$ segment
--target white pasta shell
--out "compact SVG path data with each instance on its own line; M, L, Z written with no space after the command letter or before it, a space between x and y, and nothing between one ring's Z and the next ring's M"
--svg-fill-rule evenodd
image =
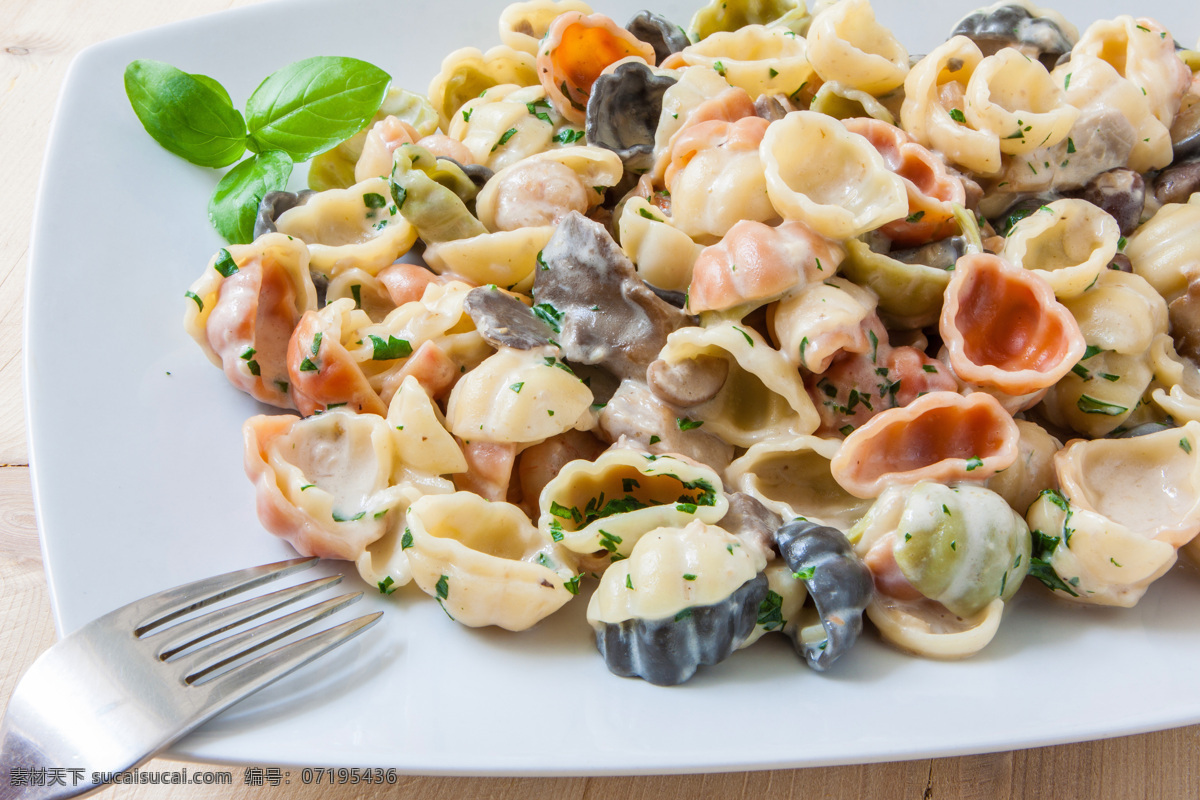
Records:
M618 224L620 244L627 257L633 262L640 277L655 287L671 291L686 292L691 282L693 266L703 247L672 225L659 210L643 198L634 196L625 203Z
M901 178L888 170L880 154L862 136L848 132L838 120L815 112L796 111L770 124L760 146L760 156L765 172L767 191L773 206L784 218L802 221L817 232L831 239L848 239L878 228L888 222L905 217L908 212L907 190ZM813 152L821 152L821 158L810 157Z
M726 322L709 327L684 327L670 334L658 359L673 365L703 355L725 359L729 365L728 378L714 397L688 409L689 418L703 422L705 430L737 446L749 447L759 442L777 439L789 439L814 432L820 423L818 414L804 387L797 370L781 353L773 349L755 329Z
M683 527L695 519L713 525L724 516L728 508L721 479L715 471L683 457L668 455L657 456L627 447L612 447L593 462L578 460L570 462L544 487L539 500L539 528L577 554L591 554L606 550L618 557L627 556L644 533L659 527ZM697 502L687 502L683 497L690 497Z
M830 463L841 447L841 441L807 435L788 439L755 444L726 469L726 479L731 486L754 497L786 520L802 517L814 522L847 531L871 506L871 501L858 498L844 490L831 475Z
M532 286L538 256L553 235L555 228L551 226L538 226L509 231L501 231L430 245L424 253L425 260L436 273L459 276L478 285L492 284L509 290L528 291Z
M1079 114L1078 109L1066 103L1063 93L1042 64L1012 48L1003 48L996 54L982 59L972 73L965 89L964 115L971 126L980 131L989 131L998 137L1000 150L1006 154L1023 154L1045 146L1052 146L1066 138Z
M557 358L557 349L550 347L525 351L502 348L458 381L451 392L447 407L447 420L450 431L464 440L503 443L528 443L541 441L574 428L586 429L591 426L590 406L594 398L587 386Z
M1194 193L1186 204L1165 204L1129 237L1125 252L1129 258L1135 274L1143 278L1169 302L1187 290L1188 281L1183 269L1196 261L1196 254L1200 248L1200 193Z
M561 165L570 169L576 176L592 206L598 205L604 198L604 189L618 184L625 170L619 157L614 151L592 146L572 146L543 151L511 164L497 171L488 181L476 198L476 216L488 231L497 231L500 227L497 223L497 205L499 189L515 168L533 165Z
M1018 222L1007 237L1000 255L1015 265L1036 271L1044 277L1060 300L1079 296L1096 282L1117 252L1120 231L1114 218L1093 204L1081 199L1061 199L1053 202Z
M373 276L409 250L416 240L416 230L399 212L392 201L389 183L384 178L376 177L358 183L346 189L331 189L313 196L307 203L290 209L279 216L277 226L279 232L300 239L309 246L311 271L332 277L354 268L362 269Z
M744 89L753 99L765 94L793 94L812 78L813 70L806 56L805 40L784 28L775 28L753 24L742 27L735 31L723 31L715 33L679 53L676 58L688 66L703 66L714 70L732 86Z
M878 96L897 88L903 84L909 68L908 52L889 30L878 23L868 0L843 0L815 17L808 32L808 57L818 75L826 82L836 81L850 88Z
M499 34L502 44L517 50L536 56L541 39L546 33L552 20L564 12L573 11L586 15L593 13L592 8L581 0L527 0L513 3L505 7L499 18Z
M963 619L934 604L906 604L878 595L867 607L866 614L886 641L902 650L928 658L947 660L962 659L978 653L994 638L1002 617L1004 601L997 598L973 617Z
M424 591L436 599L454 620L471 627L496 626L515 631L527 629L563 606L573 595L564 584L575 575L570 557L532 525L520 509L507 503L488 501L468 491L445 495L432 495L421 498L408 509L408 525L411 543L407 551L414 581Z

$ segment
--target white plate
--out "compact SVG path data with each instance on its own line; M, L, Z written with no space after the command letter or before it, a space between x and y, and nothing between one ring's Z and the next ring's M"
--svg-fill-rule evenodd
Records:
M355 609L388 611L380 625L333 655L247 701L175 747L176 755L229 762L395 767L412 772L531 775L715 771L880 761L1001 750L1144 731L1200 721L1200 693L1193 674L1200 659L1200 579L1178 570L1154 586L1135 610L1077 608L1055 602L1032 580L1022 591L993 644L970 662L937 663L899 655L870 635L829 675L811 672L778 636L699 674L685 686L668 689L610 675L593 647L581 599L526 634L470 630L450 622L435 603L407 588L387 600L372 592ZM219 174L189 165L157 146L140 127L123 92L122 68L135 57L159 59L222 80L239 106L265 75L289 62L319 54L357 55L390 71L396 84L423 92L443 56L461 45L494 45L501 2L462 0L427 2L300 0L241 9L104 42L78 56L63 91L47 153L33 236L26 330L27 401L35 495L55 616L60 634L151 591L228 570L288 557L291 550L259 527L251 486L242 473L240 424L260 407L230 387L182 331L183 293L222 243L206 222L206 203ZM932 47L971 6L960 2L881 2L877 11L914 53ZM1189 45L1200 32L1197 6L1156 0L1164 21ZM1076 1L1063 9L1078 24L1122 6ZM596 4L621 21L638 9L636 0ZM692 8L674 0L658 8L686 25Z

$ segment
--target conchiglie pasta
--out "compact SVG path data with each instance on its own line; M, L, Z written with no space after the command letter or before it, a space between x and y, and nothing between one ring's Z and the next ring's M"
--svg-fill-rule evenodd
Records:
M909 66L908 53L901 43L884 27L878 23L868 0L843 0L815 17L808 33L808 58L823 81L834 81L872 95L883 95L903 85Z
M585 121L586 109L593 84L605 69L626 58L632 57L652 66L656 60L653 46L641 41L603 14L586 15L577 11L567 11L553 20L540 44L536 60L537 76L546 92L546 96L562 116L579 125Z
M735 31L717 32L673 57L684 65L710 67L732 86L745 90L752 100L760 96L780 93L789 95L797 91L813 77L813 70L806 57L805 40L782 28L772 28L761 25L748 25Z
M539 86L520 86L507 84L494 87L469 99L450 120L446 129L448 135L461 142L471 153L475 163L497 170L552 147L557 133L562 140L566 138L564 131L579 131L575 128L563 127L563 119L547 100L545 90ZM575 140L577 134L571 133L571 140Z
M661 180L670 161L671 148L675 137L707 101L730 89L729 84L714 70L708 67L696 66L679 69L678 80L664 92L659 122L655 132L653 151L654 167L650 173L656 182ZM741 117L753 114L753 105L742 90L743 108L738 111Z
M866 512L869 502L848 493L833 479L829 463L841 447L841 442L809 435L755 444L731 464L725 473L731 488L748 493L785 519L800 517L846 531Z
M691 282L694 265L703 248L683 232L672 225L662 212L641 197L632 197L623 207L618 223L619 238L622 249L636 268L639 276L652 286L669 291L686 292Z
M287 341L303 314L317 307L317 293L308 269L308 251L303 243L278 233L265 235L248 245L232 245L215 255L201 277L189 289L183 326L214 364L220 366L233 385L261 401L285 408L292 407L286 361Z
M875 314L876 295L842 278L833 278L826 281L810 283L778 303L770 320L771 329L781 351L790 362L818 374L827 370L835 357L842 352L867 353L878 348L882 326Z
M729 510L721 479L715 471L683 457L668 455L656 455L625 447L612 447L593 462L571 461L544 487L539 500L539 528L571 551L582 554L610 554L613 562L629 555L639 538L649 531L662 526L683 526L695 520L714 525Z
M416 238L416 231L399 212L392 198L388 181L375 176L346 189L334 189L315 195L309 202L291 209L280 215L276 223L279 232L303 240L309 247L311 271L332 277L355 267L374 275L410 249Z
M562 13L573 11L586 15L592 13L592 8L581 0L526 0L522 2L515 2L505 7L499 18L499 34L502 44L512 48L536 56L540 41L547 32L552 21Z
M671 163L666 172L665 181L672 197L672 223L697 241L708 244L723 236L739 221L745 219L767 222L777 221L780 217L768 196L767 182L759 155L760 145L768 128L766 121L757 117L745 117L733 123L716 120L697 123L684 129L674 138L671 149Z
M438 243L428 247L424 255L427 262L437 273L457 276L480 285L492 284L521 291L528 291L532 284L538 256L553 235L555 228L549 225L480 234L472 237Z
M819 418L795 368L754 330L731 323L724 323L708 328L687 327L671 333L658 361L668 365L677 365L707 357L724 361L728 366L725 380L712 397L686 409L690 423L681 421L680 425L701 423L710 432L735 445L748 447L758 442L812 433L819 425Z
M1001 153L1019 155L1044 146L1051 146L1065 139L1079 114L1078 109L1066 103L1062 92L1041 63L1030 59L1013 48L1004 48L995 55L986 57L976 65L966 86L963 112L968 123L977 130L991 132L997 136Z
M1170 302L1186 290L1188 283L1184 268L1196 262L1196 253L1200 251L1200 193L1192 195L1187 204L1165 204L1152 217L1130 236L1125 252L1129 258L1135 273L1150 283L1158 293Z
M1092 55L1107 61L1125 78L1141 89L1149 101L1151 112L1163 125L1169 127L1179 109L1181 99L1191 81L1191 73L1176 54L1174 41L1161 25L1150 19L1122 15L1112 20L1100 20L1088 27L1072 51L1072 59L1077 54Z
M591 427L589 407L593 399L591 391L557 356L556 348L522 351L504 347L457 382L451 393L447 407L447 419L450 430L463 439L502 443L525 443L541 441L574 428Z
M980 130L966 124L964 112L966 90L971 78L983 59L982 53L976 45L964 36L955 36L932 51L912 68L905 80L905 97L901 109L902 127L918 142L942 154L949 161L974 172L986 175L997 173L1001 168L1001 153L999 137L996 132L988 129Z
M878 152L862 137L849 133L839 121L814 112L796 111L768 126L759 151L766 178L767 193L773 206L786 219L799 220L827 238L848 239L906 216L908 205L907 192L902 180L887 168ZM821 159L811 158L809 152L822 152Z
M488 231L495 231L556 224L571 210L585 213L603 200L605 190L619 182L624 171L619 157L612 151L592 146L576 146L547 151L533 155L498 171L492 176L476 198L476 214Z
M441 130L450 132L450 122L467 101L496 86L510 84L521 86L535 86L538 82L535 58L530 54L500 44L484 53L475 48L462 48L451 53L443 60L439 74L431 81L428 94L430 101L439 114Z
M505 503L488 501L470 492L460 492L450 495L423 497L408 511L409 544L407 552L414 580L423 591L435 598L453 620L472 627L493 625L514 631L525 630L563 606L574 594L566 585L574 576L571 557L533 526L518 507Z
M1045 278L1059 299L1076 298L1097 281L1116 253L1120 234L1116 221L1108 214L1089 202L1079 199L1061 199L1051 203L1017 223L1007 237L1000 255L1018 266L1036 271Z

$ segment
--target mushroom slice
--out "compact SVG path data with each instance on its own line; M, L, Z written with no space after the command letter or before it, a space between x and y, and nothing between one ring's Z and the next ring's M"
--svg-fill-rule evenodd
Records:
M462 48L451 53L443 60L440 71L430 84L428 96L439 117L441 130L450 132L450 123L466 102L499 85L514 84L521 86L532 86L538 84L538 72L533 55L502 45L491 48L485 53L475 48Z
M572 551L580 554L609 553L613 562L627 557L638 540L648 531L663 526L683 526L695 519L713 525L725 515L728 505L720 478L713 470L680 457L668 455L658 456L625 447L613 447L592 462L576 461L568 463L543 489L539 502L540 509L539 528Z
M591 392L566 364L558 359L556 349L551 346L519 351L504 346L458 381L451 392L447 406L448 428L456 435L466 440L506 444L539 442L574 428L589 428L594 422L589 410L593 398Z
M802 435L793 439L760 443L753 446L731 464L726 473L727 483L759 501L767 508L787 519L802 517L818 524L827 525L843 530L854 524L866 511L870 503L847 492L833 478L830 464L842 445L840 441Z
M402 524L404 510L425 492L450 491L449 482L428 475L423 487L396 482L398 459L390 425L381 417L337 409L303 420L293 415L254 416L243 425L245 471L255 487L259 520L268 531L288 541L300 554L355 561L391 528Z
M683 528L657 528L641 538L627 559L607 569L588 605L588 620L596 632L596 644L610 670L617 675L642 678L657 685L677 685L689 679L701 664L715 665L730 656L753 630L769 584L761 569L766 565L729 532L697 520Z
M563 117L578 124L584 123L586 109L595 82L610 65L630 56L651 65L656 60L653 46L639 40L603 14L585 15L577 11L560 14L551 24L537 54L537 74L548 98Z
M648 65L638 61L628 61L620 64L610 73L603 74L595 80L587 103L586 134L588 143L616 152L627 171L638 173L647 172L653 164L653 149L655 133L661 113L663 97L667 89L676 83L676 78L668 75L657 75Z
M708 431L737 446L748 447L758 442L807 434L817 429L819 418L796 370L782 354L772 348L755 329L726 322L708 328L688 327L671 333L658 359L672 369L656 370L656 377L665 378L673 374L688 374L677 369L683 362L715 357L728 362L727 378L711 398L686 409L688 415L675 421L679 428L704 426ZM671 393L678 396L681 388Z
M879 152L888 168L902 179L906 188L909 214L903 219L890 222L882 227L881 231L900 247L911 246L949 237L960 232L954 213L954 203L962 207L966 202L966 192L961 178L949 171L944 160L916 142L899 128L879 120L859 118L843 121L847 131L863 136Z
M295 193L284 191L273 191L266 194L260 202L253 231L253 238L257 239L267 233L277 232L276 221L278 216L294 207L304 204L317 193L312 190L303 190Z
M350 269L359 268L373 275L391 264L410 249L415 241L417 232L399 212L392 199L386 179L376 177L358 183L346 189L332 189L315 195L302 205L297 205L279 215L275 222L278 232L301 240L309 246L311 271L326 277L334 277Z
M1011 263L1036 272L1045 278L1059 299L1067 299L1079 296L1094 284L1116 254L1120 232L1116 221L1108 214L1085 199L1061 199L1040 208L1014 225L1007 237L1000 255Z
M848 239L906 217L908 205L907 189L902 179L888 169L880 153L860 136L850 133L841 122L816 112L796 111L771 124L763 137L759 152L765 172L767 193L773 206L784 218L800 220L822 235L832 239ZM827 157L814 159L803 156L819 147Z
M1132 608L1141 599L1150 584L1167 572L1177 559L1176 547L1166 541L1149 538L1119 522L1087 508L1080 508L1058 491L1049 490L1042 492L1027 513L1028 525L1035 531L1032 567L1030 573L1060 597L1081 603ZM1144 510L1146 505L1139 502L1138 507Z
M935 391L919 397L906 406L883 411L849 434L831 463L831 472L839 484L853 495L865 498L877 497L890 485L912 484L922 480L935 480L948 483L964 480L984 480L1013 464L1018 454L1019 432L1012 418L992 395L979 392L966 396L946 391Z
M774 227L750 220L742 220L733 225L718 244L704 248L696 259L688 292L688 307L693 313L741 308L747 311L797 289L809 282L833 277L844 256L842 248L799 221L787 221Z
M408 509L405 545L414 580L425 593L435 598L452 619L470 627L496 626L513 631L526 630L563 606L579 591L572 557L531 524L519 508L508 503L489 501L469 492L421 497Z
M316 290L308 270L308 252L303 243L279 234L267 234L248 245L232 245L219 251L187 293L184 327L214 365L221 366L230 383L260 401L283 408L292 408L286 356L287 341L303 315L317 306Z
M1070 311L1056 300L1050 284L1034 272L1013 267L1001 258L986 254L972 254L960 258L948 287L939 323L939 330L948 350L950 365L961 380L1015 396L1019 396L1046 389L1067 374L1083 355L1086 345L1084 335Z
M799 519L781 526L776 532L776 542L782 558L797 579L804 582L808 595L814 603L817 619L810 624L799 623L787 629L798 654L815 670L825 671L852 647L862 630L862 613L874 595L870 572L840 530Z
M492 287L480 287L472 290L468 293L463 305L464 312L471 317L482 338L495 348L508 347L519 350L531 350L548 346L555 331L546 320L554 322L554 317L549 315L543 310L540 316L514 296Z
M972 12L960 20L951 32L951 36L965 36L974 42L986 56L1006 47L1012 47L1027 55L1039 59L1048 69L1053 67L1061 56L1071 51L1078 39L1078 30L1058 12L1037 7L1027 0L1002 0Z
M1120 235L1127 236L1135 231L1140 224L1145 205L1145 181L1139 173L1127 168L1119 167L1101 173L1090 180L1077 195L1082 199L1093 204L1115 219ZM1159 187L1167 168L1155 181L1155 187ZM1160 203L1171 202L1158 197ZM1181 199L1186 202L1186 195Z
M572 11L590 15L593 10L589 5L581 0L525 0L509 4L501 13L499 20L499 34L502 44L512 48L536 56L540 41L546 34L552 21L564 12Z
M878 23L868 0L843 0L815 16L808 32L808 56L814 69L823 81L834 81L878 97L902 86L909 69L909 57L905 48L888 29Z
M770 561L776 558L775 532L783 522L782 517L750 494L737 492L727 495L729 506L727 513L718 523L720 527L738 537L745 545L758 550L764 561Z
M644 377L645 369L665 344L668 334L686 324L690 317L657 297L641 280L629 260L601 225L573 211L560 224L540 255L543 268L535 269L534 296L537 304L551 306L560 317L561 334L558 338L564 355L569 361L599 365L620 378Z
M644 10L637 13L626 25L626 29L638 39L651 45L655 52L655 63L660 63L670 55L688 47L690 42L682 28L660 15Z

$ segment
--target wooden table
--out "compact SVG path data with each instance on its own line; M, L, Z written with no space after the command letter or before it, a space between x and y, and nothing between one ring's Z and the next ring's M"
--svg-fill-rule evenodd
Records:
M31 496L21 390L21 319L33 204L52 112L69 62L85 46L117 35L252 2L257 0L125 0L119 4L82 0L0 0L0 162L5 168L0 191L0 702L6 703L20 673L55 640ZM408 798L552 798L556 800L605 797L654 798L782 798L853 797L880 800L902 798L1047 798L1060 799L1200 798L1200 725L1152 734L1017 752L850 767L696 776L616 778L504 779L402 776L397 785L386 789L283 786L247 786L242 767L233 767L234 785L226 788L206 787L119 786L96 795L105 798L211 797L290 798L402 796ZM201 766L156 759L143 767L148 770L197 769Z

